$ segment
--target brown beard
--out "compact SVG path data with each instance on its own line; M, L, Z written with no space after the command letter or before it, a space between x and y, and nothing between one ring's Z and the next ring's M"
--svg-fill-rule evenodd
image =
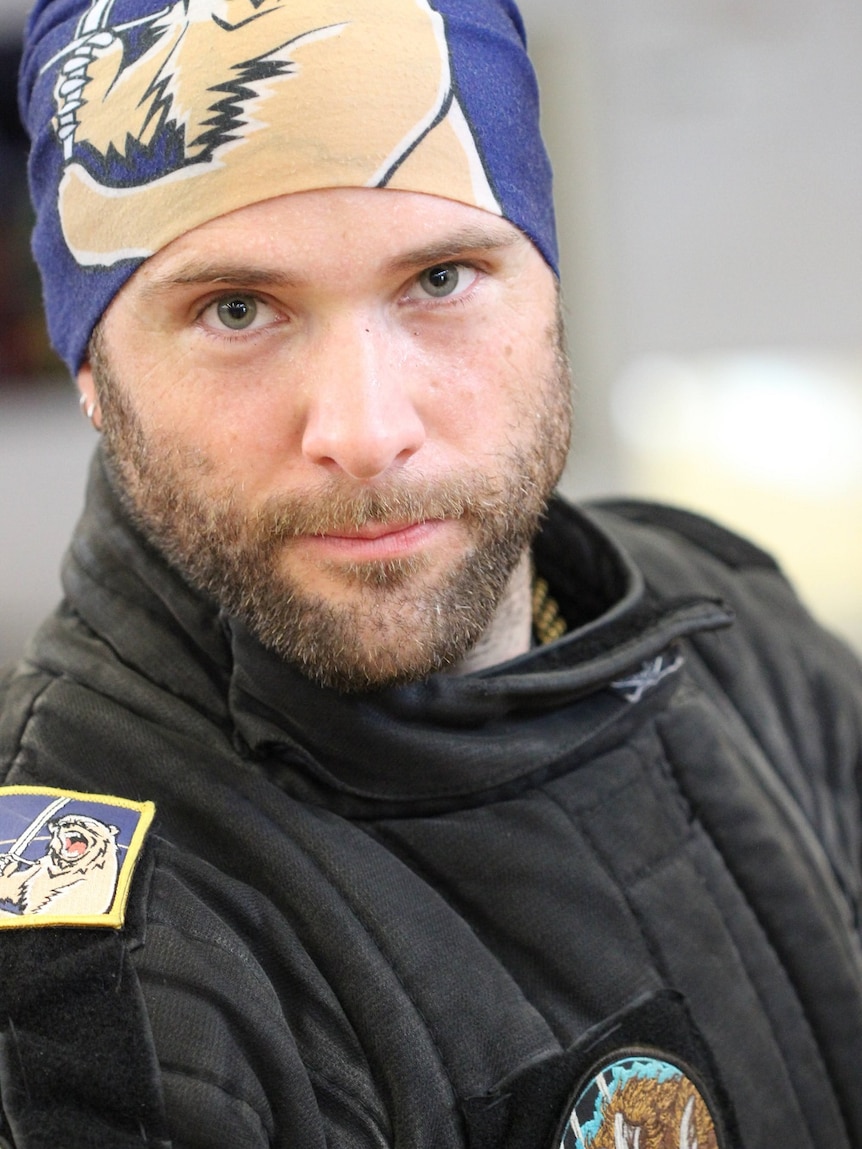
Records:
M235 489L205 485L212 466L197 453L162 438L147 438L127 393L108 360L98 331L91 342L90 359L100 404L107 457L127 509L147 537L196 589L211 597L227 614L241 619L263 644L320 684L349 693L417 680L460 662L486 629L517 565L533 539L567 456L571 420L568 364L560 321L553 332L554 365L538 394L539 409L524 409L519 430L525 441L502 452L493 475L474 471L434 482L400 476L378 479L372 488L358 488L349 479L333 477L301 494L273 495L255 510L240 506ZM456 519L465 529L466 549L458 561L434 577L424 577L431 564L421 555L402 560L328 564L326 568L355 590L351 602L333 603L284 571L283 560L293 538L359 528L371 522L418 522Z

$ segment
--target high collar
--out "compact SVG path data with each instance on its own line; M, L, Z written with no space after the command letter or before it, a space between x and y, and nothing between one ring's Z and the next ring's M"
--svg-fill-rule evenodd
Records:
M652 595L635 561L593 515L554 498L533 552L538 569L548 580L573 628L560 640L501 665L465 676L436 675L415 684L350 696L316 685L257 641L247 628L191 589L129 522L98 453L92 469L86 508L64 567L64 587L72 606L125 664L230 728L237 745L274 772L281 784L305 798L394 804L438 802L481 795L551 766L589 740L627 704L612 684L689 633L728 624L728 612L713 599L689 596L665 602Z

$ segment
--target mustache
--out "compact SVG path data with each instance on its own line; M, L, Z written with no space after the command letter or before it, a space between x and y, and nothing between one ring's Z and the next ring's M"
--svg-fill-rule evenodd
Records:
M498 485L478 474L449 477L435 481L420 479L388 479L371 487L358 487L342 479L333 479L300 494L285 494L270 497L254 515L253 528L264 531L271 539L284 540L300 536L337 533L344 530L358 530L370 524L415 523L443 519L474 519L499 508L501 493Z

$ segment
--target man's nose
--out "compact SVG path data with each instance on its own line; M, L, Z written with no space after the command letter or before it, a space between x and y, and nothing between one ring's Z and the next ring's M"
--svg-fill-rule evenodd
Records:
M387 324L352 318L330 323L319 336L307 378L308 402L302 441L303 455L310 461L333 470L338 469L358 481L377 478L394 465L400 464L420 449L426 438L425 426L412 400L411 372L401 344L404 334L390 331Z

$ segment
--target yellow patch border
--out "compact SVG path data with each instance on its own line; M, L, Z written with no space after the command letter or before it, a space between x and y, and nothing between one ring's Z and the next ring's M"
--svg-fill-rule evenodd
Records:
M119 929L124 925L127 900L132 878L148 831L155 815L155 805L152 801L137 802L120 797L40 786L12 786L0 786L0 802L4 796L35 796L58 799L63 798L69 801L116 808L137 813L138 818L119 866L114 894L108 910L98 914L72 913L48 913L0 914L0 929L40 928L53 926L72 927L99 927Z

